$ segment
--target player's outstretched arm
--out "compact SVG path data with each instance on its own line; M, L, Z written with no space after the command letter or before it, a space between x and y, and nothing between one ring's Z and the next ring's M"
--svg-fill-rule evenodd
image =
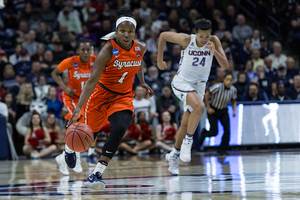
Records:
M159 69L163 70L168 67L167 66L165 62L163 61L163 57L164 49L166 42L177 43L181 45L183 50L184 49L189 45L190 39L191 36L187 34L171 32L164 32L160 34L159 38L158 47L158 51L157 64Z
M112 45L111 43L107 43L99 53L96 58L94 64L90 77L86 83L80 96L79 101L76 108L73 113L67 125L68 126L69 126L76 121L80 114L81 109L85 103L92 93L98 82L104 68L106 64L107 63L111 60L112 54Z
M206 48L210 49L216 58L221 67L225 69L226 71L229 67L229 64L224 51L222 47L221 43L218 37L216 36L211 36L211 42L208 42Z

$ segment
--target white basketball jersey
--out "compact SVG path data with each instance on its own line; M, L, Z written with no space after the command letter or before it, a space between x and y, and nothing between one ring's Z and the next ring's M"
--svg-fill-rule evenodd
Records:
M178 76L186 81L191 82L207 81L208 78L210 73L213 57L214 56L212 52L207 48L205 48L207 44L206 44L202 47L198 47L196 41L196 35L192 34L191 35L191 39L189 44L185 49L181 51L181 59L179 63L179 68L177 74Z

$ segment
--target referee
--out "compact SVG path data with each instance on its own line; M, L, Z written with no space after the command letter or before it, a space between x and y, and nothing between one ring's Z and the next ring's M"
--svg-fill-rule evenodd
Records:
M210 125L210 131L208 131L204 128L199 139L199 145L202 146L205 137L210 137L218 135L218 119L224 128L224 133L221 144L217 152L217 153L222 155L227 154L226 150L227 150L229 146L230 134L230 128L228 111L227 104L230 100L232 102L233 116L235 116L236 105L237 93L237 89L233 85L233 74L226 74L223 80L223 82L212 85L205 94L205 102L207 106L207 114ZM212 99L209 101L210 97Z

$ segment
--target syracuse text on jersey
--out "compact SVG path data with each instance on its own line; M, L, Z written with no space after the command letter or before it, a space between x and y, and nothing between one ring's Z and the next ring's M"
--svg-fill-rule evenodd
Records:
M76 71L75 71L73 76L75 79L76 77L78 81L80 78L89 78L91 73L79 73Z
M113 64L114 67L118 67L119 70L123 68L121 67L137 67L141 66L142 62L142 60L130 61L123 61L115 60Z

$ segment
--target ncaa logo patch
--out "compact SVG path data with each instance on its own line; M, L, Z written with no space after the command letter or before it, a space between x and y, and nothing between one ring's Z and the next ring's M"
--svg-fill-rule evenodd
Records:
M115 55L119 54L119 53L118 49L113 49L112 53Z
M139 59L140 57L140 53L138 52L137 51L136 55Z
M76 69L78 67L78 63L76 62L73 64Z

